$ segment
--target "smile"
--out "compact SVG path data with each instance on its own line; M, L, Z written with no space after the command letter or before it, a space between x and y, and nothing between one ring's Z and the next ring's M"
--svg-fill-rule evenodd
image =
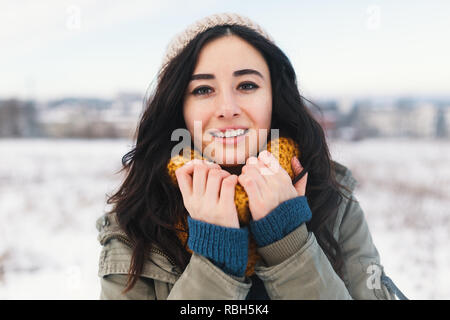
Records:
M214 137L214 140L225 144L233 144L245 138L245 137L249 131L249 129L238 129L240 130L236 130L224 133L220 132L220 133L215 132L210 134Z

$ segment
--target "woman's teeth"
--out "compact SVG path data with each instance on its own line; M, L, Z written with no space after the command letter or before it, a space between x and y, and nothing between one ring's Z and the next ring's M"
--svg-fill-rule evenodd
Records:
M247 133L248 129L239 129L235 130L227 130L225 133L221 132L216 132L212 133L213 136L223 138L227 138L239 136Z

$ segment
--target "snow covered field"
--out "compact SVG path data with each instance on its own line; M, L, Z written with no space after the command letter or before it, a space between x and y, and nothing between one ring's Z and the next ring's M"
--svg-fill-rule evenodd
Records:
M394 139L396 140L367 140L355 143L343 142L330 143L332 157L349 168L359 183L355 193L365 213L374 242L378 250L386 273L409 299L450 299L450 141L416 140Z
M0 299L98 299L100 289L97 271L100 246L96 239L95 221L106 209L106 193L110 193L118 187L122 177L113 174L120 169L122 156L130 149L132 142L127 140L8 140L0 140ZM333 158L351 169L359 184L355 193L366 215L375 244L379 251L386 272L409 299L450 299L450 142L402 140L366 140L358 142L330 141L330 147Z

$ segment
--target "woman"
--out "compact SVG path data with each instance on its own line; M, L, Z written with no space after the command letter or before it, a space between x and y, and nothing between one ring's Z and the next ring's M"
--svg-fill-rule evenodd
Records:
M296 75L289 60L264 30L248 18L235 14L218 14L199 20L177 36L168 47L159 75L156 89L148 101L138 127L136 146L121 159L127 174L121 187L108 201L114 208L98 220L99 240L103 247L100 259L101 299L394 299L395 285L385 276L361 208L352 194L356 182L347 168L331 160L323 131L311 114L297 88ZM172 132L184 127L191 135L194 148L204 153L210 146L210 141L233 141L214 145L213 152L205 153L209 161L195 160L176 170L178 186L171 183L166 167L177 141L172 141ZM300 159L292 158L292 169L297 176L307 167L307 173L294 184L272 154L260 149L271 137L271 129L279 130L280 136L292 137L301 151ZM248 196L252 222L247 226L240 225L234 201L235 188L238 183L243 186ZM249 233L256 241L260 258L252 273L247 273ZM180 229L178 222L187 215L188 231ZM188 249L179 236L180 232L188 232ZM236 138L223 138L224 134L241 136ZM271 174L262 174L264 168Z

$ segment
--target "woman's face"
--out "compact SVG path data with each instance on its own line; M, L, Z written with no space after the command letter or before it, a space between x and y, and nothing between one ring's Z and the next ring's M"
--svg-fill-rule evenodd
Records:
M254 155L265 145L270 129L272 109L272 90L269 69L262 55L246 41L234 34L216 39L206 44L199 53L198 61L186 91L183 106L183 113L186 125L190 133L196 148L202 151L204 157L224 166L230 166L244 164L247 158ZM235 138L214 138L214 132L224 131L228 128L240 128L247 129L245 135Z

